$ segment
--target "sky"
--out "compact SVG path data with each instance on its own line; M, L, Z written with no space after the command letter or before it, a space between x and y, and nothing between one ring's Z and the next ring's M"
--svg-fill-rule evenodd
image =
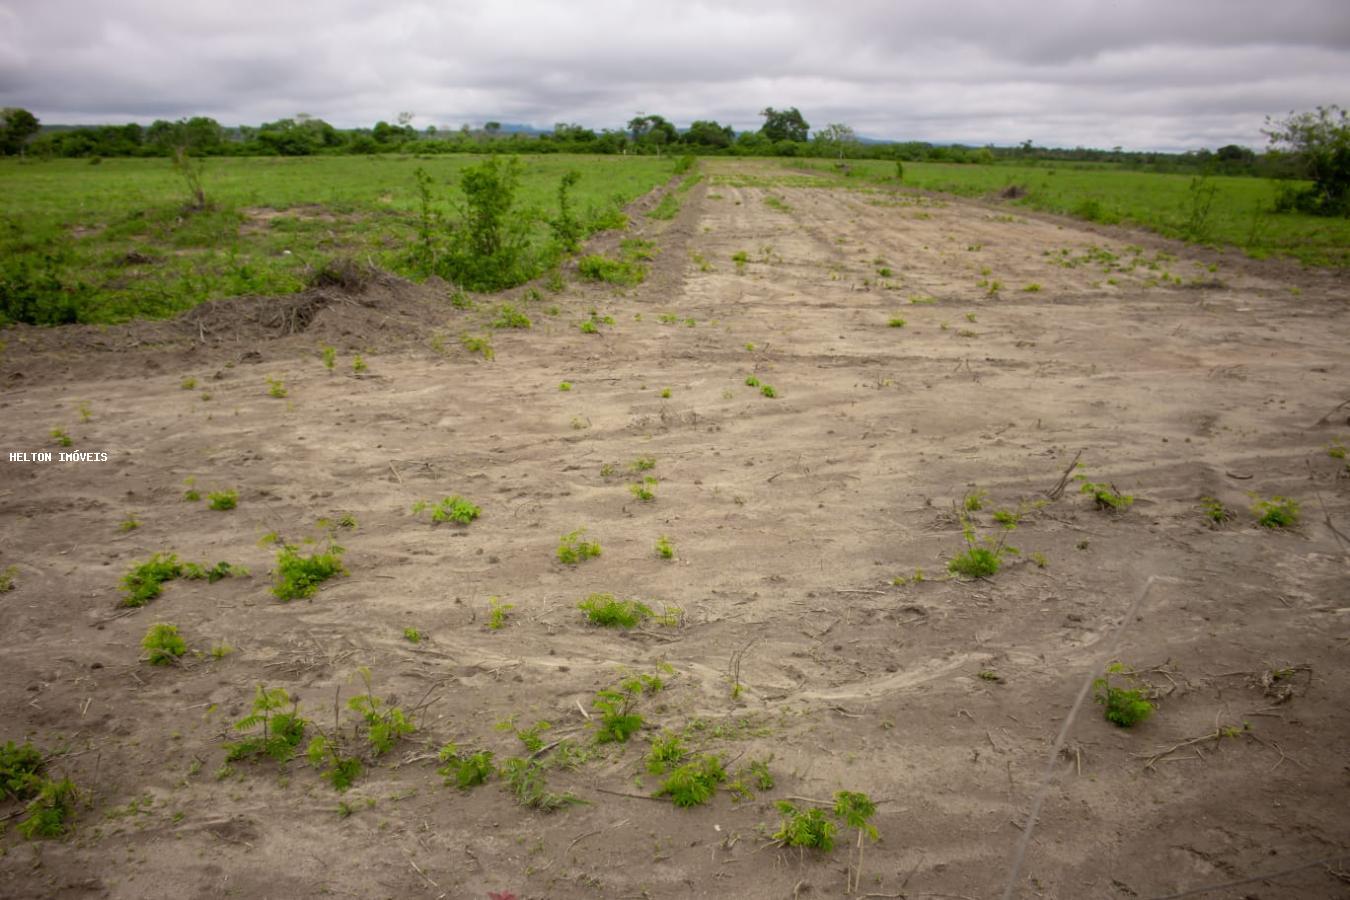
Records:
M307 113L342 127L370 126L407 110L418 128L476 126L490 120L549 128L559 121L615 129L637 114L660 114L681 127L696 119L713 119L740 130L759 128L763 107L797 107L812 127L844 122L861 135L892 140L1176 150L1237 144L1260 149L1265 118L1332 104L1350 107L1350 0L962 0L951 2L896 0L742 0L724 3L593 0L229 0L0 0L0 106L23 106L48 124L125 123L208 115L227 125L252 124Z

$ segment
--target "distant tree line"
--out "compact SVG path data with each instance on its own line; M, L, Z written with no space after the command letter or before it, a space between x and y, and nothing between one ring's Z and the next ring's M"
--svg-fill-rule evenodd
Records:
M738 132L713 120L699 120L682 130L660 115L638 113L621 129L594 129L562 122L546 133L504 132L499 122L450 130L412 127L413 113L399 113L394 124L380 120L372 128L340 129L306 114L253 126L224 127L208 116L141 124L42 128L30 111L12 108L0 111L0 154L44 157L165 156L301 156L325 154L415 153L421 155L465 153L505 153L678 154L876 159L967 164L1017 163L1099 165L1148 171L1311 179L1325 188L1301 200L1291 196L1290 205L1313 211L1344 214L1350 170L1350 130L1345 113L1334 106L1276 121L1265 131L1271 143L1264 153L1236 145L1178 153L1110 149L1037 147L1030 140L1011 147L947 145L924 142L880 142L859 140L849 126L835 122L813 132L797 108L761 110L764 123L759 129Z

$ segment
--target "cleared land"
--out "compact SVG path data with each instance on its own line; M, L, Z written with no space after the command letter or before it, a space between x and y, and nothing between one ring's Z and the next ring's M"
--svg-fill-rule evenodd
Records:
M76 450L109 452L107 464L0 464L0 566L17 565L14 591L0 595L6 737L33 739L90 795L69 840L30 844L5 834L0 893L12 896L255 896L784 897L841 896L852 830L831 855L773 846L781 798L805 807L844 789L877 799L880 842L865 845L861 895L998 897L1061 725L1084 679L1116 658L1156 688L1159 712L1130 731L1111 726L1089 700L1068 734L1022 875L1018 897L1152 897L1346 854L1347 549L1331 526L1350 532L1350 470L1327 450L1350 440L1350 312L1345 277L1017 211L763 164L716 163L668 222L634 212L632 233L659 247L643 285L620 291L570 276L563 293L515 291L455 310L444 286L378 278L363 288L203 306L178 320L107 328L7 329L0 371L3 450L53 449L51 428L68 430ZM369 666L376 694L420 710L416 730L341 795L302 761L225 764L223 747L260 684L286 688L328 730L335 698L362 693L359 666ZM506 759L530 754L502 721L575 742L574 769L544 751L549 788L587 801L549 814L521 808L498 780L466 792L442 785L434 755L447 740ZM644 772L649 740L678 731L694 752L721 754L730 775L769 757L774 787L684 810L650 796L661 780ZM270 596L268 533L325 546L323 519L337 534L349 573L286 605ZM990 580L945 579L946 561L964 548L957 506L980 490L979 535L996 534L995 511L1022 509L1013 558ZM189 560L247 565L252 577L172 582L144 608L125 615L117 582L132 565L167 550ZM666 689L637 702L647 726L626 744L593 745L597 691L667 664ZM681 610L675 622L622 631L587 626L576 603L596 591ZM1323 898L1344 890L1343 871L1317 864L1271 882L1209 895ZM201 656L164 668L137 660L151 623L174 622ZM1101 512L1075 484L1042 505L1080 451L1085 474L1136 498L1125 512ZM471 525L434 524L412 504L458 494L483 508ZM1250 496L1296 498L1303 510L1297 528L1258 528ZM604 552L574 567L557 562L558 537L583 527ZM236 510L182 500L187 477L202 491L238 490ZM531 329L491 329L503 300L530 315ZM1201 497L1216 497L1236 518L1215 528L1200 511ZM462 347L460 335L491 335L493 362ZM514 605L501 629L488 628L492 596ZM646 503L629 490L646 475L659 479ZM322 365L321 346L337 348L335 372ZM671 561L653 549L662 534L676 549ZM618 255L618 234L590 248Z

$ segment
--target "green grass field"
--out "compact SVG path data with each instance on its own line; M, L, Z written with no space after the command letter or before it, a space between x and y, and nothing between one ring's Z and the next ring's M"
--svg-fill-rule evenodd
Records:
M22 289L74 299L81 322L115 322L137 317L163 317L218 297L292 292L303 287L306 273L332 256L350 255L396 273L412 274L406 255L416 234L419 202L413 172L421 166L433 179L438 210L454 217L459 171L479 160L472 157L338 157L296 158L223 158L207 160L203 182L210 209L190 213L185 181L166 159L108 159L95 166L84 160L0 161L0 293ZM570 168L582 174L571 196L583 221L611 220L616 209L671 178L673 161L651 157L521 156L523 168L518 203L546 215L556 214L559 179ZM539 246L547 240L547 225L537 220L532 237Z
M1190 175L1159 174L1122 170L1106 165L1074 164L1023 166L1007 164L975 165L904 163L904 184L967 197L990 196L1016 185L1028 193L1008 203L1042 211L1066 214L1102 223L1136 225L1170 237L1218 246L1231 245L1257 259L1275 255L1291 256L1308 265L1342 267L1350 265L1350 219L1273 212L1277 189L1274 182L1250 177L1214 176L1199 182ZM894 181L894 162L868 160L849 162L854 176L873 181ZM833 163L814 162L809 165L833 171ZM1207 214L1203 214L1207 195L1212 190Z
M409 256L419 224L415 169L424 168L433 179L437 211L456 217L458 173L478 160L472 157L341 156L298 158L218 158L207 161L204 182L209 209L190 212L187 185L168 160L109 158L94 166L85 160L0 161L0 311L8 299L19 295L68 301L84 323L169 316L209 299L254 294L283 294L303 288L307 274L332 257L349 256L401 274L417 274ZM1099 165L970 165L906 163L904 184L969 197L993 196L1013 185L1027 193L1007 203L1101 222L1139 225L1167 236L1216 245L1234 245L1253 257L1287 255L1311 265L1350 266L1350 220L1274 212L1275 184L1246 177L1214 177L1200 182L1189 176L1132 172ZM556 213L559 179L570 168L582 173L572 198L584 222L613 221L617 208L670 178L673 161L649 156L546 156L524 156L519 203L537 213L532 235L537 250L549 239L544 217ZM829 182L895 184L893 162L850 161L851 174ZM838 174L833 161L794 160L783 165ZM536 269L548 262L541 252Z

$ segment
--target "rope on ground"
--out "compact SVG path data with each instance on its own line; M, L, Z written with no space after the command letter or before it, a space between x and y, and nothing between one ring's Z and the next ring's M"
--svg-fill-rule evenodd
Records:
M1037 792L1012 860L1002 900L1012 900L1016 892L1021 869L1042 807L1054 780L1057 759L1094 680L1105 663L1114 656L1124 631L1135 618L1145 599L1157 581L1162 580L1160 576L1150 575L1112 637L1103 654L1088 671L1071 708L1065 719L1048 756L1041 784Z

